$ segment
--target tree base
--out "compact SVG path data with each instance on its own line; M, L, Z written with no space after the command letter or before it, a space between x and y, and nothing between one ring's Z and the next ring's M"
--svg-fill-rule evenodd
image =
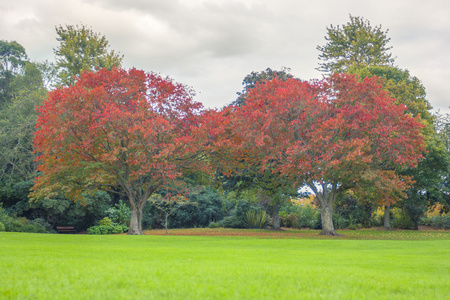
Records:
M269 227L268 230L277 231L283 231L285 230L280 227Z
M132 230L131 227L127 233L127 235L144 235L143 231L141 230Z
M337 233L336 231L332 230L333 231L329 230L322 230L319 234L319 235L334 236L344 236L342 235Z

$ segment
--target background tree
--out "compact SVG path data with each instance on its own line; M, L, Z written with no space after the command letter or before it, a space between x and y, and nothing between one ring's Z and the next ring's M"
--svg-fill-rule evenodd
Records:
M276 79L258 85L249 92L245 106L233 112L236 120L233 124L242 139L246 139L267 153L263 165L269 167L276 161L278 171L296 180L298 186L306 184L315 192L321 208L322 228L321 234L336 235L332 220L333 206L338 193L358 182L362 177L367 181L383 178L383 182L388 182L397 187L406 188L405 178L392 171L397 165L415 165L420 159L423 148L423 139L420 133L421 123L404 113L405 106L396 106L386 92L382 90L375 79L358 82L354 75L335 75L320 83L312 84L293 79L283 81Z
M325 46L316 48L322 52L319 57L323 62L318 69L327 72L346 72L356 74L362 80L369 77L377 76L382 79L381 83L385 91L389 92L390 96L396 99L396 104L403 104L407 106L405 112L419 118L424 125L421 132L425 137L427 152L424 159L419 163L418 168L412 168L397 171L414 178L414 183L408 191L406 198L398 198L403 208L407 211L417 229L418 221L426 209L442 198L436 191L440 189L442 179L447 167L442 145L436 137L436 131L433 118L430 111L432 107L426 98L425 89L418 78L410 75L408 71L393 66L394 60L388 52L392 47L386 47L390 40L387 36L388 31L383 31L381 26L372 27L369 22L362 18L350 16L350 22L340 28L340 26L327 28L328 34L326 38L328 42ZM383 199L377 196L379 192L366 185L365 189L374 191L372 195L363 190L361 195L383 203ZM384 229L390 229L390 206L385 206ZM396 197L394 192L391 196Z
M388 92L390 97L394 98L396 104L403 104L407 107L405 113L408 113L415 117L418 116L423 121L426 126L424 130L433 130L433 125L434 121L431 113L432 107L426 97L426 92L425 88L421 82L417 77L410 75L409 71L401 69L397 67L387 66L372 66L360 68L357 66L350 66L347 73L356 74L360 80L367 78L376 76L380 78L380 83L384 90Z
M60 84L68 86L74 84L75 80L80 76L83 71L94 71L103 68L110 70L114 67L118 69L121 65L123 56L109 50L109 43L105 36L95 32L90 28L84 25L77 26L67 25L64 27L61 25L55 28L58 36L57 40L60 44L54 51L56 58L56 67L59 71Z
M350 22L342 26L334 27L332 24L327 30L327 35L325 38L327 42L325 46L318 46L317 49L321 52L319 56L319 60L323 61L319 66L318 70L328 73L336 73L345 72L349 67L354 66L360 67L385 65L392 66L394 61L391 54L387 52L393 47L387 47L390 40L387 36L388 30L383 31L381 25L372 27L369 21L361 17L354 17L350 15Z
M27 59L26 51L23 46L14 41L7 42L9 41L0 40L0 108L5 103L9 102L13 97L13 88L11 83L15 77L19 72L22 66L26 63Z
M238 98L229 105L239 107L245 105L245 98L247 94L250 89L254 88L257 83L263 83L268 80L271 80L276 77L284 81L289 78L293 78L293 75L289 74L290 70L289 68L283 68L279 71L270 69L272 68L268 68L264 71L256 72L252 72L244 78L242 84L244 85L243 92L237 92Z
M279 210L283 202L297 195L296 188L287 183L286 178L281 178L280 174L267 169L263 170L262 163L263 156L253 151L259 150L248 143L246 152L249 153L251 152L252 162L247 160L245 164L246 168L236 168L232 173L222 177L225 188L229 191L235 191L239 192L246 189L252 188L259 193L263 192L270 200L269 205L271 209L272 223L272 228L276 229L280 229ZM283 81L294 77L289 72L290 68L283 68L279 71L268 68L264 71L256 72L252 72L244 78L243 83L244 87L242 92L238 94L238 98L230 105L236 109L245 105L246 98L250 90L254 88L257 84L262 84L266 81L277 78Z
M33 198L50 198L57 192L64 194L67 198L82 201L81 193L88 189L107 189L119 186L128 199L131 211L129 234L142 234L142 213L148 198L166 182L181 175L181 171L196 159L196 147L189 131L198 124L198 114L202 105L192 101L192 92L182 85L154 74L149 74L133 69L129 71L102 69L96 72L85 72L73 86L52 91L40 109L34 143L36 150L39 154L41 176L38 177L32 193Z
M188 198L189 191L185 189L179 190L170 190L174 187L166 187L163 192L164 192L164 196L156 193L151 196L148 201L152 203L157 209L163 213L164 217L164 226L166 234L168 233L168 221L169 217L183 207L190 205L194 206L198 206L198 203L189 201L189 196Z
M9 98L0 105L0 202L4 202L6 208L22 200L14 191L14 185L31 180L36 175L37 169L37 164L34 160L33 147L32 141L35 128L34 128L37 117L36 107L40 105L47 94L47 90L44 87L41 74L35 63L27 62L23 62L21 67L17 70L10 79L8 89L10 92Z
M364 78L376 76L380 78L380 83L385 91L394 99L396 104L406 106L405 113L418 117L424 126L421 131L425 138L425 143L427 151L424 155L424 159L418 164L417 168L410 168L398 171L402 174L410 176L414 181L407 193L407 197L403 199L399 198L401 206L410 218L414 228L418 230L418 222L428 208L441 201L443 195L440 191L443 177L448 171L448 167L444 146L437 136L434 118L431 112L432 107L426 97L425 88L417 77L411 76L407 70L403 70L399 68L387 66L376 66L361 68L353 66L348 71L357 75L362 81ZM390 228L389 206L385 206L385 221L384 226L386 230ZM378 195L378 191L374 191L374 195Z

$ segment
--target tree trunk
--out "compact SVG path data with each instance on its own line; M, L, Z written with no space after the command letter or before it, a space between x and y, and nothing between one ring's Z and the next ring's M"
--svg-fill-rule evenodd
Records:
M390 206L388 205L385 206L384 215L384 230L388 230L387 231L391 230L390 219Z
M169 214L165 213L165 225L164 223L165 229L165 233L168 234L168 215Z
M322 230L319 235L340 236L335 230L332 218L333 210L331 206L326 202L325 201L321 201L321 212Z
M141 219L142 221L142 208L140 209L135 206L131 205L130 210L131 208L130 223L129 230L127 234L130 235L143 235L142 224Z
M321 214L322 231L318 235L338 236L342 236L340 234L336 233L332 219L334 202L338 191L337 182L332 183L328 182L322 182L322 191L318 190L316 186L313 182L309 182L308 185L314 192L320 204Z
M273 206L272 209L272 228L275 229L281 229L280 225L279 214L280 206L280 202L278 201L276 201Z

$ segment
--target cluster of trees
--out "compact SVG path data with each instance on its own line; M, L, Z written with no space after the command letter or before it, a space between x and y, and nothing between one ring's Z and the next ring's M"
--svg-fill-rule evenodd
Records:
M390 207L401 208L415 228L427 209L439 203L442 214L449 211L449 116L432 115L424 88L419 79L396 66L389 51L387 33L379 26L373 27L363 18L350 16L350 22L342 26L327 28L326 45L318 47L321 63L319 69L326 74L323 80L309 82L293 77L288 69L253 72L243 79L244 88L235 101L220 110L206 110L197 102L191 89L168 78L134 69L121 69L122 56L110 50L106 38L84 26L56 27L60 46L55 50L56 64L29 62L23 47L14 42L0 41L1 68L0 87L1 156L0 161L0 203L18 215L44 218L52 227L72 213L84 214L91 225L123 199L129 204L128 234L142 234L145 226L168 226L168 220L181 226L206 226L210 223L233 227L266 225L270 213L273 229L286 224L286 215L292 208L289 200L299 196L299 189L306 186L314 193L319 209L321 234L336 235L336 212L351 214L344 207L370 207L370 214L378 207L384 207L384 227L390 229Z

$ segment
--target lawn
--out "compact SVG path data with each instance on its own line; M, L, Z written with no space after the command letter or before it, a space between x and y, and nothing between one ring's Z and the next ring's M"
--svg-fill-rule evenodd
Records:
M347 231L345 237L319 239L304 237L307 231L288 231L269 236L260 233L276 233L256 230L257 235L244 234L250 231L223 230L222 236L207 234L205 229L189 230L191 236L183 235L181 231L170 231L168 235L127 236L123 235L100 236L35 234L0 232L0 299L450 299L450 236L448 231L417 233L393 232L385 238L379 236L384 232L371 235L362 231Z

